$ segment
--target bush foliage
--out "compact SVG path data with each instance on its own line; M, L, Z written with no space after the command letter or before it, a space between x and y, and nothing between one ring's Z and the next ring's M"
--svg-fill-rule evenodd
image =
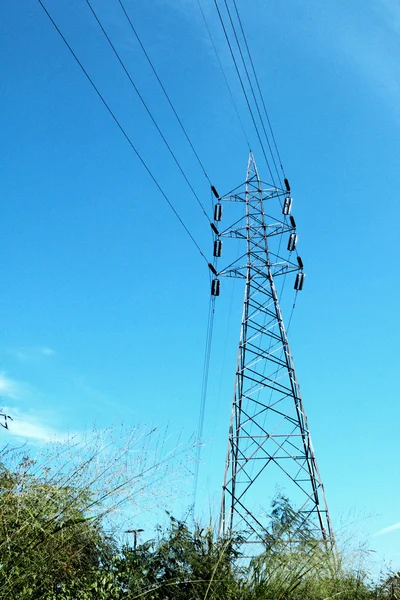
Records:
M104 513L99 508L98 490L92 484L92 479L84 485L78 485L79 480L63 471L62 477L48 477L48 467L35 468L36 462L25 456L11 468L0 462L0 548L1 598L17 600L45 599L50 600L118 600L140 598L151 600L325 600L332 598L347 600L391 599L400 598L400 575L394 573L373 586L363 570L347 569L344 559L317 540L304 528L301 543L287 543L291 529L296 527L296 515L286 498L278 497L274 502L270 517L270 535L256 558L243 558L245 532L230 539L217 537L211 526L204 528L178 520L170 515L168 527L157 529L153 539L138 544L135 533L131 544L118 544L116 534L105 530ZM112 489L104 491L103 496L109 498Z

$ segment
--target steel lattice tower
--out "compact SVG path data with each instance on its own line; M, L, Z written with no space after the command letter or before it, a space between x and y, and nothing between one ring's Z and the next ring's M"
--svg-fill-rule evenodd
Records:
M276 485L281 486L295 507L299 520L298 531L300 540L302 524L319 540L334 540L323 487L317 464L280 306L282 283L289 272L295 274L295 291L302 289L304 280L303 263L296 250L297 237L295 219L290 215L292 202L289 183L285 180L286 189L266 185L260 181L253 155L250 153L245 184L219 199L215 209L213 229L215 233L214 256L220 257L223 238L238 238L246 243L246 251L226 267L218 272L218 276L237 277L245 280L245 292L229 436L220 518L220 534L230 534L236 531L247 531L248 541L259 542L265 540L269 533L261 511L267 505ZM238 203L242 214L230 228L221 230L222 208L224 202ZM219 278L213 281L212 294L219 295Z

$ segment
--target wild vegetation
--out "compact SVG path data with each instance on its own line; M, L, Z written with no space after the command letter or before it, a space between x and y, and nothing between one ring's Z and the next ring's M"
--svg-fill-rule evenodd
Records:
M372 585L365 570L347 567L345 559L319 543L308 530L304 529L301 543L289 544L290 532L297 524L297 516L285 497L276 497L270 515L270 534L257 558L243 558L243 532L230 539L217 537L211 525L204 528L178 520L170 514L168 526L157 528L153 539L138 543L137 530L133 530L130 543L122 542L117 530L123 524L121 511L113 524L110 515L130 500L130 506L149 500L143 493L159 480L159 468L166 469L165 462L150 452L145 434L141 441L141 453L147 453L147 458L128 463L134 438L123 444L106 444L103 438L84 442L86 452L82 454L82 442L68 445L68 455L62 443L45 458L30 458L24 449L19 451L3 450L0 466L0 598L5 599L116 600L140 598L152 600L326 600L333 598L348 600L391 599L400 598L400 574L392 574ZM180 452L175 451L166 470L172 472L171 460ZM145 481L148 473L153 473L153 479Z

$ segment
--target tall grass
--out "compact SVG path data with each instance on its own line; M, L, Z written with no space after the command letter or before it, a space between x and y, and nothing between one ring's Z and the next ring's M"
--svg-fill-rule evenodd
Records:
M126 599L175 600L393 600L400 597L400 574L393 573L372 584L364 560L355 565L346 555L314 535L314 528L306 526L285 497L275 498L270 517L269 534L259 543L257 557L248 558L247 532L236 532L232 537L218 538L211 523L207 527L192 526L169 515L169 525L157 528L154 538L138 543L123 543L119 532L129 526L135 513L134 526L138 526L137 514L143 506L167 502L180 488L179 475L192 451L192 446L174 445L168 451L166 435L137 430L121 435L94 433L65 444L58 444L34 457L28 455L25 448L18 451L3 450L0 462L0 598L6 600L121 600Z

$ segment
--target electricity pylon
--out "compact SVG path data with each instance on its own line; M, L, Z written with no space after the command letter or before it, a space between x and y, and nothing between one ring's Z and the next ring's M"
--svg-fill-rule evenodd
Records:
M212 295L220 295L220 276L235 277L245 280L245 291L229 435L220 517L220 533L229 535L235 532L247 532L247 542L264 543L270 535L267 518L263 511L278 487L288 496L297 513L296 530L292 535L300 540L305 529L318 539L333 542L333 534L323 487L318 468L281 310L283 287L288 274L295 274L294 283L295 294L302 289L304 280L303 263L297 252L296 224L291 212L292 201L289 183L285 180L286 190L260 181L253 155L250 151L245 184L222 197L218 197L214 215L214 272L218 273L212 283ZM224 238L237 238L246 244L246 251L225 268L217 271ZM233 202L242 211L232 226L222 230L222 205Z

